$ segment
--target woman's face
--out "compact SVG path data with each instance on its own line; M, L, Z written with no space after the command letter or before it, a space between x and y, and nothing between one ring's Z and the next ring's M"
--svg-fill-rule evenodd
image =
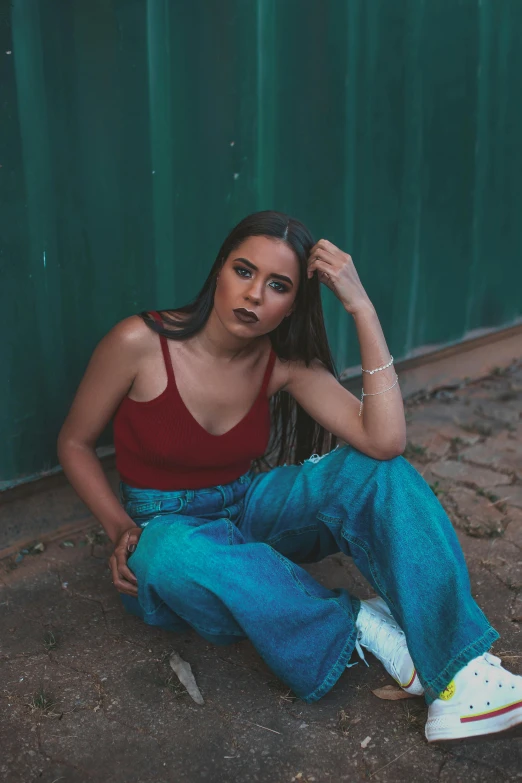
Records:
M247 239L228 256L220 272L215 294L214 307L220 319L226 327L237 335L254 337L271 332L280 324L284 317L291 312L299 284L299 262L294 252L289 245L282 241L263 236L255 236ZM238 319L233 311L242 309L257 314L258 320L245 322Z

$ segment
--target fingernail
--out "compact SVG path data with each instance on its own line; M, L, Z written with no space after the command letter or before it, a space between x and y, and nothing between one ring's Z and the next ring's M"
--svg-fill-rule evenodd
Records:
M136 545L134 544L132 544L128 546L128 551L132 553L133 552L135 551L136 547Z

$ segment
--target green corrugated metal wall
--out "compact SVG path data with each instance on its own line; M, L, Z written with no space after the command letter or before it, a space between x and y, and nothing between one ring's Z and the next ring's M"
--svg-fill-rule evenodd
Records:
M306 222L318 238L322 235L350 252L376 306L394 357L404 357L420 346L455 342L472 329L508 325L521 315L522 83L522 2L516 0L127 0L0 0L1 306L9 331L2 348L0 487L56 466L55 439L93 346L116 321L144 308L175 306L193 298L229 229L248 212L268 208L285 210ZM328 330L339 369L358 362L353 326L330 292L324 290Z

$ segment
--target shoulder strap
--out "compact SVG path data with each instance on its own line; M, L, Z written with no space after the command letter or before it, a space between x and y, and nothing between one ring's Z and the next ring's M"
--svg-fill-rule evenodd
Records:
M170 353L168 346L167 338L163 335L160 334L159 336L166 369L167 375L169 382L174 376L172 364ZM155 311L150 311L153 317L158 323L162 324L163 322L159 312Z
M266 392L275 362L276 358L276 354L272 346L271 348L268 361L264 376L260 394L264 394Z

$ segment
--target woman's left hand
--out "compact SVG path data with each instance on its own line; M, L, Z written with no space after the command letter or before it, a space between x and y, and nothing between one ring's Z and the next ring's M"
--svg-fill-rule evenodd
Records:
M351 256L345 253L332 243L322 238L315 244L310 253L307 274L308 278L312 277L314 271L317 270L319 281L325 284L339 299L347 311L353 314L359 309L371 303L367 294L360 280Z

